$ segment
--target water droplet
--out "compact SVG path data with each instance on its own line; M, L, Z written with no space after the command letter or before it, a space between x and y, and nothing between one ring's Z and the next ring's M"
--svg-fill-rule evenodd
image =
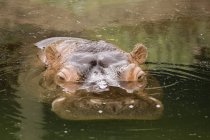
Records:
M64 110L67 112L72 112L69 110Z
M130 107L131 109L134 108L134 105L129 105L129 109Z
M162 106L158 104L157 103L156 107L159 108Z
M101 38L103 36L101 35L96 35L96 37Z
M136 101L132 100L129 102L133 103Z
M99 110L98 113L100 113L100 114L104 112L101 110Z
M198 134L194 133L190 133L189 136L196 136Z
M209 116L204 116L205 119L209 118L207 117Z
M101 104L101 100L99 99L90 99L90 102L96 104Z

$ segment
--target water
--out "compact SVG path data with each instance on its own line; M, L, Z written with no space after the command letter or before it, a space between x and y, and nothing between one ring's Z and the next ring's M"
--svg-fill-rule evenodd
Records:
M138 139L185 140L210 139L210 28L210 2L207 0L202 0L198 1L194 0L189 1L179 0L168 1L164 0L137 0L131 1L127 0L105 1L100 0L94 1L89 0L85 1L81 0L31 0L17 1L11 0L3 1L0 1L0 65L0 137L3 140L24 139L39 140L75 139L84 140L88 139L92 140ZM36 51L32 44L42 39L54 36L69 36L80 37L95 40L102 39L117 45L129 52L137 42L142 42L148 47L149 55L146 65L148 72L159 81L160 86L148 85L147 90L156 89L163 92L161 100L164 106L164 112L162 118L153 121L137 120L117 120L95 121L67 121L59 118L51 111L49 105L40 101L36 96L31 97L29 93L37 92L37 87L30 86L24 90L18 81L19 77L19 73L24 73L23 69L27 66L27 62Z

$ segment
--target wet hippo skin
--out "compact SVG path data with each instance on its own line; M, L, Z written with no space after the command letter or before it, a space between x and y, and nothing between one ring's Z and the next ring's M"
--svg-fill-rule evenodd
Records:
M136 44L133 50L129 53L125 52L119 48L111 44L104 41L92 41L78 38L62 37L53 37L41 41L35 44L40 50L39 55L38 53L39 58L46 68L42 75L42 79L40 83L48 92L56 93L51 102L52 104L52 111L62 118L72 120L112 119L156 119L160 117L163 111L163 107L160 101L148 95L144 90L147 82L145 73L139 65L144 63L147 57L147 49L141 44Z

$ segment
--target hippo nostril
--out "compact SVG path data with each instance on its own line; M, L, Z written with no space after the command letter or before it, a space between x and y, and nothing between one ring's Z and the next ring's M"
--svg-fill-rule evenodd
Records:
M97 65L97 61L95 60L94 60L90 62L90 65L93 67Z
M93 71L95 72L93 73L97 75L99 73L97 71Z

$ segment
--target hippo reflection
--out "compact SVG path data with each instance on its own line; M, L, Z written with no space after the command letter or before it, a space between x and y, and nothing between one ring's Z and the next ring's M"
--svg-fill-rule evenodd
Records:
M39 57L42 63L45 64L46 69L44 70L42 79L40 83L50 94L54 94L52 101L52 110L61 117L67 119L78 119L82 120L89 119L153 119L157 118L161 115L163 108L161 102L152 97L149 97L144 91L147 82L145 73L139 66L139 64L143 64L147 57L147 49L141 44L136 45L132 52L128 53L109 43L102 41L92 41L78 38L62 37L56 37L52 38L46 39L35 44L40 50Z
M139 119L150 120L159 118L162 112L163 108L161 102L154 98L142 93L135 93L131 94L120 88L114 87L110 87L110 91L105 91L99 94L98 93L90 92L87 93L79 90L72 94L67 94L58 98L53 101L52 106L52 110L61 117L65 119L75 120L79 120L102 119Z

